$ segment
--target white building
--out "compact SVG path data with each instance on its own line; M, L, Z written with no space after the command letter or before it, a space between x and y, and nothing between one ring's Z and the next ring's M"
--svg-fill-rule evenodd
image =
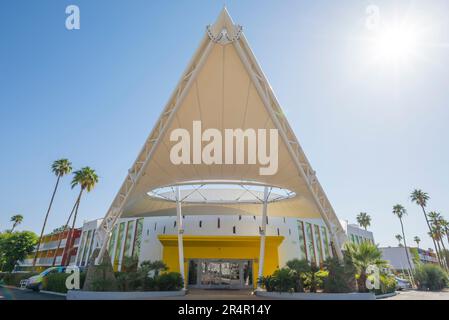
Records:
M420 248L408 247L407 248L410 261L410 265L409 265L407 258L407 255L405 247L383 247L379 249L382 251L383 260L387 260L393 270L405 270L412 268L413 270L416 266L415 262L419 261L421 263L430 263L437 264L438 262L437 258L435 254L429 250L425 250Z
M340 222L346 234L347 238L347 240L353 243L357 244L368 241L369 242L373 244L375 244L373 233L360 227L356 224L351 224L346 220L340 220Z
M171 271L180 272L186 285L205 287L230 286L240 288L254 285L258 277L271 274L290 259L303 258L319 263L333 254L342 257L341 247L346 240L345 233L314 171L289 124L239 25L235 25L225 8L214 24L207 27L202 41L151 132L102 220L92 223L92 228L83 230L86 249L81 249L78 261L82 265L92 250L88 247L97 241L101 249L97 263L109 252L115 269L121 271L123 257L135 257L140 260L163 260ZM93 240L94 226L98 226Z

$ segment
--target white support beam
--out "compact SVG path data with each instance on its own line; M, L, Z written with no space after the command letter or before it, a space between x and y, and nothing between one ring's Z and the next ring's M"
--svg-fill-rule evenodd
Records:
M263 276L263 272L265 253L266 228L267 215L268 199L269 194L267 185L264 188L264 196L262 210L262 220L260 234L260 251L259 258L258 279L259 279ZM260 284L258 284L258 288L260 289Z
M184 260L183 239L183 235L184 231L183 226L183 220L181 204L181 195L179 186L176 186L176 193L177 215L177 221L178 243L178 247L179 263L180 273L182 277L184 284L184 289L186 286L186 282L184 268Z

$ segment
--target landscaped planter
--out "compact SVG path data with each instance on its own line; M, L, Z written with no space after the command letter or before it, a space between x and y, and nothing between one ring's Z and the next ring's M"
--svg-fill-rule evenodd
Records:
M375 300L376 298L373 293L301 293L297 292L293 293L283 292L277 292L257 291L256 289L255 294L258 296L270 298L274 299L293 300Z
M168 297L184 296L187 292L185 290L175 291L157 291L135 292L99 292L91 291L73 290L69 290L65 299L70 300L138 300L155 299L159 298Z

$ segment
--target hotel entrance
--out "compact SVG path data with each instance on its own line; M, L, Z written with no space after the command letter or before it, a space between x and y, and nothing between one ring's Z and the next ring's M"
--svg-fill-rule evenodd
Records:
M207 289L236 289L253 288L253 264L252 260L224 260L202 259L190 259L188 266L188 281L189 287Z

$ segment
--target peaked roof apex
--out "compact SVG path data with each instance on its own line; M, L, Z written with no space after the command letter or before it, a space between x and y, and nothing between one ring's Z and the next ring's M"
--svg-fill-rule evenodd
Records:
M242 28L241 26L234 24L234 23L226 7L224 7L221 11L214 24L207 27L209 36L212 40L218 43L225 44L233 41L238 38L241 32Z

